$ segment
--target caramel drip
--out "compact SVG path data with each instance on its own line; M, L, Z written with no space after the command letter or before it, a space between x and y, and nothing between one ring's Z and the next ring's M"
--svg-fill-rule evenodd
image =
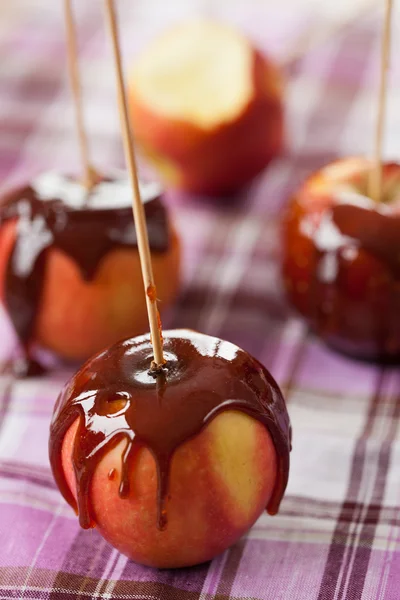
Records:
M346 254L363 250L371 254L382 263L383 273L387 273L389 280L388 285L391 289L386 305L377 310L373 317L373 323L376 351L376 358L385 359L391 355L394 347L396 354L400 354L400 342L394 338L400 334L393 331L393 324L396 320L398 311L400 275L400 215L388 214L353 204L339 204L332 207L324 218L324 227L326 232L336 231L337 243L329 248L329 242L324 247L323 238L316 245L316 266L312 289L313 323L320 336L335 344L335 332L344 328L343 320L346 310L346 300L341 290L347 261L353 258L346 259ZM314 242L321 227L320 223L314 228Z
M343 236L349 237L357 243L360 247L374 255L385 264L391 272L394 279L400 280L400 215L386 214L358 206L347 204L338 204L332 210L332 219L340 231Z
M116 479L117 473L115 468L111 468L108 474L109 481L110 480L112 481Z
M119 343L90 360L67 385L58 400L51 425L49 448L51 466L57 483L64 497L78 512L81 526L87 528L95 525L90 494L91 479L98 463L108 450L123 438L128 442L123 457L119 493L122 498L129 494L129 478L137 449L144 444L151 451L156 461L158 480L158 496L157 500L158 528L163 529L167 523L167 504L170 462L174 452L184 442L197 434L216 416L225 410L236 410L245 413L264 424L271 436L276 450L278 469L277 481L267 508L272 515L277 512L288 481L291 434L289 419L283 397L276 383L266 369L246 352L228 342L188 330L164 331L164 350L167 361L166 368L157 375L148 371L153 352L148 336L131 339ZM78 503L74 498L65 479L61 459L61 451L65 433L78 416L79 422L72 457L76 477Z
M104 178L88 191L74 180L52 173L40 175L36 182L9 193L0 205L0 225L11 220L17 220L16 237L7 266L5 286L5 305L21 342L25 347L28 356L28 345L34 335L35 319L39 305L45 279L48 251L53 248L61 250L77 263L85 280L90 280L95 276L98 265L106 254L118 247L137 248L137 242L134 224L132 219L131 194L128 182L123 179ZM152 184L142 186L150 246L153 252L166 252L169 246L169 234L166 211L161 199L159 186ZM29 359L24 370L29 371Z

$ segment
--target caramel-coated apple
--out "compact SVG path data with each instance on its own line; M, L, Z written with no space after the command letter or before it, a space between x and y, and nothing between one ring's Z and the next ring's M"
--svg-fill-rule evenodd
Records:
M131 114L135 128L135 137L145 156L149 158L167 183L186 191L220 196L235 191L260 172L281 149L283 142L283 114L281 76L272 61L264 56L238 31L225 25L205 20L196 20L176 26L159 37L140 55L133 67L128 81Z
M158 375L148 371L153 355L148 335L122 341L88 361L66 386L57 402L51 426L49 449L52 470L62 494L77 512L82 528L95 527L115 548L139 563L156 567L181 567L203 562L222 552L248 530L266 507L271 514L276 514L287 484L291 433L285 402L277 385L266 369L246 352L228 342L188 330L164 331L164 369Z
M128 180L121 176L102 179L89 191L74 179L50 172L41 175L29 184L10 192L0 204L0 296L22 343L27 349L34 342L58 354L61 358L82 360L123 337L143 333L147 328L147 316L136 236L132 216L132 195ZM157 292L163 307L175 299L178 287L180 251L177 236L169 221L159 185L150 183L141 185L145 209L154 269L158 284Z
M311 176L300 188L290 202L284 225L284 250L283 271L288 297L301 314L307 319L312 329L331 345L356 357L374 360L400 360L400 165L396 163L384 163L382 174L383 179L382 194L379 203L368 196L369 180L372 164L368 159L354 157L336 161Z

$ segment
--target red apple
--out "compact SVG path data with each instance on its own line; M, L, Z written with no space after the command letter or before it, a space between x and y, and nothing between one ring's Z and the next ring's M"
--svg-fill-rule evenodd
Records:
M230 193L238 189L260 172L281 149L283 140L283 115L281 77L274 64L253 47L252 43L236 30L221 24L202 20L177 25L155 40L140 56L133 67L129 79L129 97L136 138L143 153L153 164L167 183L187 191L214 195Z
M383 164L383 186L381 200L377 202L368 197L368 183L372 165L367 159L354 157L336 161L309 177L290 201L283 228L283 275L288 296L293 305L307 320L314 331L334 347L361 358L374 359L391 359L400 357L400 248L400 164L390 163Z
M133 246L119 246L117 239L115 245L101 257L92 278L85 278L79 265L71 254L51 245L46 249L44 278L40 283L40 300L35 314L32 338L27 342L36 342L45 348L55 352L62 358L82 360L123 337L143 333L147 328L147 313L138 250ZM152 252L153 269L161 306L167 306L176 298L179 282L180 246L178 238L172 225L168 224L170 239L168 250ZM18 220L6 220L0 226L0 299L6 305L7 270L16 239ZM99 219L99 213L92 219L91 214L84 224L78 223L75 230L73 219L68 226L71 238L77 233L82 239L82 227L87 234L82 243L90 253L93 242L93 230ZM26 186L21 193L17 190L12 192L16 198L27 196L30 188ZM118 205L118 189L110 202ZM131 222L131 210L128 204L126 219ZM108 221L103 217L105 228Z
M272 514L276 512L286 486L289 466L290 426L285 404L278 387L267 371L247 353L230 343L191 330L164 331L164 351L167 361L163 371L157 374L149 372L153 352L147 336L125 340L100 353L85 364L65 387L56 405L51 427L49 450L51 464L56 481L65 498L78 512L81 525L86 528L95 527L115 548L139 563L160 568L189 566L209 560L233 544L247 531L266 508Z

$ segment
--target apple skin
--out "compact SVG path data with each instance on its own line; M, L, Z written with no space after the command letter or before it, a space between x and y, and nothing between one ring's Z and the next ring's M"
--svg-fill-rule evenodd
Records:
M215 196L221 196L234 193L260 173L282 150L284 138L284 113L282 101L281 76L273 63L256 50L253 50L253 97L243 108L241 113L232 120L223 122L213 128L204 128L190 121L170 118L154 111L143 103L135 90L133 77L129 84L129 104L135 131L135 137L143 154L153 165L167 184L187 192Z
M271 438L264 425L243 413L235 411L227 411L218 415L198 434L177 448L171 461L167 510L168 520L166 528L162 531L157 528L157 476L155 460L146 446L140 449L130 475L130 492L127 498L121 499L118 493L125 442L121 441L102 458L95 470L90 491L96 526L103 537L122 553L139 563L158 568L184 567L208 561L236 542L253 524L266 507L273 491L277 475L276 452ZM62 448L62 465L67 483L76 499L75 475L71 458L78 424L78 418L66 432ZM110 472L116 474L110 479Z
M148 326L146 306L138 251L134 248L118 248L105 255L99 264L94 278L88 282L84 280L78 266L73 259L60 250L53 248L48 251L45 279L39 308L36 319L33 341L54 352L64 359L81 361L124 337L137 335L146 331ZM164 253L153 253L153 268L157 289L157 294L162 306L166 306L175 299L179 285L180 245L176 233L172 230L169 250ZM15 240L16 221L9 221L0 227L0 299L4 302L4 291L6 269Z
M341 263L340 272L329 286L318 281L318 267L321 255L315 241L315 234L333 208L338 216L338 203L345 203L345 195L339 200L338 191L366 196L371 162L364 158L350 157L335 162L310 176L291 199L284 219L283 230L283 258L282 271L288 300L306 320L312 329L336 349L357 358L371 360L397 362L400 358L400 312L396 309L400 304L400 280L394 274L387 262L375 253L355 243ZM391 195L392 200L384 206L370 202L368 222L376 237L388 235L388 220L382 226L382 207L391 220L391 230L398 230L400 240L400 197L395 191L400 189L400 164L386 162L383 166L383 193ZM359 232L360 226L356 219L343 219L344 212L342 206L342 232L351 238Z

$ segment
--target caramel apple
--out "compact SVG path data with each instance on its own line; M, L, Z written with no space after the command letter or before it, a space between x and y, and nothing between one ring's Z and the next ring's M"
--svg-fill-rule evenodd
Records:
M206 20L199 20L177 25L159 37L145 49L134 64L128 81L130 108L138 145L168 184L190 192L218 195L234 192L263 170L270 161L281 149L283 141L283 115L281 78L275 65L258 51L242 34L229 26Z
M334 162L311 176L301 187L291 200L285 221L283 234L284 250L283 271L288 297L296 308L307 320L314 331L330 344L342 351L365 359L391 360L400 358L400 209L400 165L396 163L383 164L381 197L379 203L368 197L369 180L372 163L365 158L348 158Z
M44 173L29 184L10 192L0 204L0 290L1 298L22 344L28 349L34 342L66 359L84 359L121 338L142 333L147 329L147 314L134 225L132 218L132 194L128 181L120 177L104 178L89 190L73 179L54 173ZM154 270L158 283L158 295L164 307L175 298L178 286L179 246L177 236L169 221L159 186L155 184L143 184L142 190Z
M117 549L139 563L156 567L178 567L192 565L209 560L226 549L248 530L266 507L271 514L276 513L285 490L289 472L290 426L285 403L278 386L265 368L245 351L226 341L188 330L164 331L164 368L156 374L148 370L154 354L148 335L120 342L89 360L65 387L58 400L52 420L49 450L53 474L65 499L78 513L81 526L85 528L95 527Z

